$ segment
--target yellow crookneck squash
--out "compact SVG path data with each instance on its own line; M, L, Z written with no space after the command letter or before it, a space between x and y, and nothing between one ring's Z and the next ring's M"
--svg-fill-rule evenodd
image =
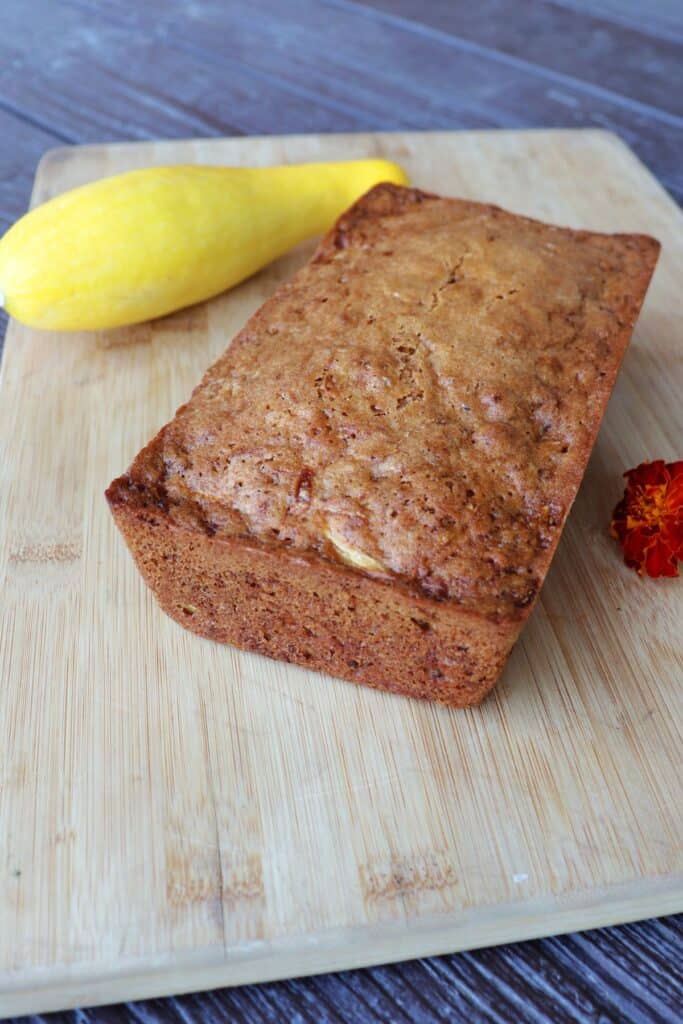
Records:
M404 184L407 177L398 165L382 159L258 168L195 166L154 167L106 178L62 194L26 214L0 239L0 302L10 314L28 325L64 331L104 329L144 321L207 299L240 282L301 241L326 231L345 208L375 184L383 181Z

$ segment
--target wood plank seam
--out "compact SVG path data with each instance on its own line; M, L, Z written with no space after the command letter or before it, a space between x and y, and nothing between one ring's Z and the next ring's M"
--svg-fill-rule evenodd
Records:
M660 27L660 20L652 17L653 9L647 10L647 16L642 18L629 17L623 10L607 9L600 6L596 12L594 3L584 0L552 0L556 4L579 15L584 15L588 14L599 17L607 23L611 22L639 32L652 38L683 43L683 33L673 28L671 24ZM642 11L646 11L645 5L640 4Z
M359 0L322 0L327 6L362 12L376 21L387 23L430 39L438 40L444 44L460 51L486 57L495 62L533 73L544 79L573 88L580 92L609 101L620 107L653 119L671 127L683 128L683 118L656 107L586 81L477 43L406 18L367 7Z
M58 130L51 125L23 110L15 104L11 103L4 98L0 97L0 110L4 111L11 116L30 126L37 128L42 132L52 136L55 140L64 144L73 145L77 144L79 140L77 137Z
M312 91L303 86L271 73L267 73L254 67L245 61L240 61L233 58L223 58L203 48L194 45L186 40L171 39L168 35L158 35L159 40L168 48L200 57L203 62L217 65L238 67L255 80L269 83L290 94L310 101L332 111L357 116L357 110L350 105ZM92 6L85 0L59 0L63 4L77 9L92 10ZM117 26L125 24L109 11L101 11L98 5L97 10L98 16ZM383 126L380 118L375 118L366 126L370 128Z

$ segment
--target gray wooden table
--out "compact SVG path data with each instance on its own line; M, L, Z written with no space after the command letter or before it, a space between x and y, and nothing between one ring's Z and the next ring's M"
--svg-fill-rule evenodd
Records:
M343 0L191 0L2 0L0 7L0 234L26 209L36 163L45 150L57 145L125 139L381 129L498 128L601 126L619 133L680 202L683 194L683 0ZM531 1022L587 1022L603 1024L683 1021L683 915L656 921L379 968L56 1015L51 1022L165 1021L304 1022Z

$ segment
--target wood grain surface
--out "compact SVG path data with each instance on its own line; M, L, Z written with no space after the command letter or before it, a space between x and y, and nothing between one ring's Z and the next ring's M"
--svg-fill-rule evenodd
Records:
M599 126L619 132L676 198L683 196L678 154L683 148L680 114L683 8L678 0L534 0L533 4L427 0L408 9L402 0L372 5L341 0L308 0L278 19L276 34L262 24L272 7L226 0L167 0L150 14L146 4L100 4L92 0L3 0L0 46L0 232L26 209L36 164L45 150L57 144L121 139L392 128ZM682 1016L683 915L605 930L360 971L59 1015L63 1024L101 1020L266 1021L531 1021L673 1021ZM512 57L521 75L521 97L510 92L507 65ZM366 37L375 39L391 23L390 45L367 48ZM344 45L330 66L330 51L337 51L337 22L343 27ZM426 77L422 67L434 60L440 73ZM311 24L314 8L323 9L327 18ZM594 103L593 85L611 94ZM6 320L0 310L0 347ZM196 31L210 19L211 32Z
M543 593L492 699L477 709L458 712L371 691L198 639L162 615L144 588L108 515L101 491L182 400L243 321L309 253L306 245L223 297L151 324L107 333L57 336L11 325L6 347L0 401L3 513L0 532L4 603L0 612L1 715L8 736L1 758L0 833L6 837L0 937L0 1008L10 1012L48 1009L318 972L651 916L683 909L683 796L679 771L683 709L680 691L682 604L674 581L649 588L622 565L604 527L621 488L620 471L654 451L671 458L682 432L679 350L682 323L674 269L681 255L681 217L674 204L618 139L602 132L496 132L292 137L59 149L41 162L34 200L133 166L191 161L248 165L381 154L401 161L418 187L503 204L519 212L592 229L646 230L660 237L664 252L581 490Z

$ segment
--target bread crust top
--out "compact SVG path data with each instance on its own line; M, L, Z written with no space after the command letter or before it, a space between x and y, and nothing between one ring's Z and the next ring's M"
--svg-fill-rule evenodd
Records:
M497 619L524 617L540 588L585 467L608 398L658 256L659 243L645 235L607 235L552 226L479 203L443 198L412 189L380 184L345 212L309 262L250 319L178 412L109 490L110 501L160 504L176 524L220 537L235 536L346 564Z

